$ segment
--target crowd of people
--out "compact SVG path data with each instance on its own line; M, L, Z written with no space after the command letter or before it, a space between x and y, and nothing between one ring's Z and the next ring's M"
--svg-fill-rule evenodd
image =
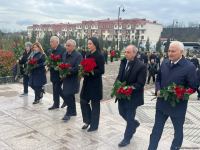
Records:
M155 86L155 93L157 96L155 121L150 138L148 150L156 150L166 121L170 117L171 120L174 127L174 138L171 146L171 150L176 150L181 148L183 137L183 127L187 108L188 100L183 100L175 106L171 105L170 97L166 100L163 99L161 91L172 84L175 84L181 87L190 88L194 91L198 90L198 100L200 97L200 93L198 89L200 76L198 59L194 56L190 61L184 57L184 47L182 43L178 41L174 41L169 45L168 57L161 60L161 58L156 52L149 55L146 53L139 53L137 47L133 45L128 45L125 50L124 57L121 61L116 81L123 83L132 90L129 95L129 99L126 97L119 97L116 94L116 102L118 102L118 108L120 116L126 121L126 126L123 139L121 141L118 145L119 147L123 147L129 144L136 130L140 125L139 121L135 119L136 112L138 107L144 104L144 87L147 79L147 84L149 84L152 77ZM64 47L59 43L59 38L56 36L52 36L50 40L51 49L49 49L45 55L42 45L38 42L33 44L29 42L25 42L25 50L22 56L18 62L24 68L29 68L28 72L23 69L23 77L24 93L20 96L26 96L28 93L28 85L35 91L35 98L33 104L38 104L42 98L44 93L44 86L47 82L46 75L48 69L50 72L50 80L52 83L53 90L52 105L48 110L54 110L60 108L60 98L64 99L61 108L67 107L66 112L62 120L68 122L72 116L77 116L75 94L79 93L81 79L79 75L80 67L81 62L85 59L91 59L95 62L95 66L92 72L83 75L83 84L80 93L80 103L83 121L82 129L91 132L98 130L100 115L100 102L103 97L103 89L102 76L105 71L105 63L107 60L104 54L100 49L98 40L95 36L88 39L88 54L84 49L81 53L76 50L76 42L72 39L67 40ZM60 73L56 66L51 66L46 63L46 59L52 55L55 56L59 56L62 64L71 64L67 75L60 77ZM110 51L111 57L115 55L113 51ZM31 70L27 65L32 64ZM179 97L180 99L184 99L183 97ZM116 91L119 95L119 90Z

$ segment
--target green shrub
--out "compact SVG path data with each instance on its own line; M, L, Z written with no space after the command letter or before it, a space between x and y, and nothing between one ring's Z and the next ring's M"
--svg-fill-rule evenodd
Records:
M16 62L15 56L13 51L9 51L1 50L0 48L0 77L11 76L12 74L12 70Z

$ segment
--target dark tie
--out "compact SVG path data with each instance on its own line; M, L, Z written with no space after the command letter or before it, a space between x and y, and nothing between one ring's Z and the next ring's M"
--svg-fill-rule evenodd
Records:
M170 67L172 68L175 64L172 62L171 61Z
M127 62L125 69L125 74L128 72L129 68L129 62Z

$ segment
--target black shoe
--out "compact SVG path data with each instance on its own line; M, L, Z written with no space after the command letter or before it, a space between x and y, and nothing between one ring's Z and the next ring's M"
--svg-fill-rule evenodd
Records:
M63 108L68 105L64 102L63 103L61 107L62 108Z
M48 108L48 110L52 110L60 108L58 107L60 106L55 106L53 105L52 107Z
M68 116L77 116L77 113L67 113Z
M117 145L120 147L124 147L128 145L129 143L130 145L130 141L128 140L124 140L124 139Z
M84 124L82 128L83 130L88 128L89 126L89 124L85 124L85 126Z
M35 100L32 104L38 104L39 102L39 100Z
M66 122L70 120L70 116L66 115L61 119L64 120Z
M98 130L98 128L91 128L91 127L86 131L88 132L92 132Z
M28 93L22 93L24 94L20 94L20 97L28 96Z
M140 125L139 121L136 120L136 127L137 129Z

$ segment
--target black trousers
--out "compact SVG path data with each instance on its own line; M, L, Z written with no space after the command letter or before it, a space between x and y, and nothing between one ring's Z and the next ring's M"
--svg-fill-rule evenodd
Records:
M100 111L100 100L85 100L81 99L80 104L81 104L81 108L83 120L84 123L89 124L90 124L90 128L93 129L97 129L99 125ZM90 103L91 101L91 105Z
M34 101L36 101L40 100L43 96L43 87L41 86L32 86L32 90L33 89L35 94L35 98Z
M118 103L118 107L119 113L126 122L127 123L124 135L124 139L128 141L130 141L133 135L136 131L136 126L137 128L138 121L135 120L136 110L137 107L130 106L133 105L132 102L131 102L127 100L119 100Z
M153 79L153 84L155 81L155 74L149 74L148 77L147 83L149 83L151 79L152 76Z
M174 134L174 138L171 145L171 150L176 150L180 149L183 141L183 125L185 120L185 116L179 117L172 117L163 113L162 111L156 109L155 120L154 126L152 132L150 136L150 141L149 145L148 150L156 150L158 146L159 141L161 137L166 120L167 120L169 116L171 120L175 131Z
M62 81L57 81L59 82L55 82L51 83L53 84L53 98L54 104L52 105L57 106L59 107L60 103L60 95L64 100L64 96L63 96L61 87L62 85Z
M66 105L67 103L67 108L66 115L72 116L70 115L76 115L77 114L76 110L75 95L76 94L72 94L70 95L64 96L64 101Z
M198 93L197 97L200 98L200 91L198 87L197 92Z
M29 76L27 75L23 75L23 81L24 93L28 93L28 88Z

